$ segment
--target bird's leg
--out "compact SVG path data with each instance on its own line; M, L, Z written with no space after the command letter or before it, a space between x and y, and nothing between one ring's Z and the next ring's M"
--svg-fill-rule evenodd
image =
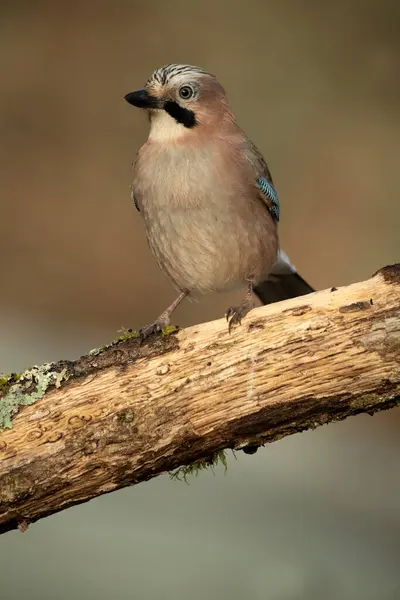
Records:
M233 325L241 324L241 321L246 315L254 306L253 287L253 281L247 280L248 287L247 292L243 301L241 305L236 307L229 307L226 313L226 319L229 323L228 328L230 334L232 329Z
M139 330L139 336L141 341L143 341L147 338L154 333L161 331L164 327L170 324L170 319L173 312L182 301L188 294L188 291L183 291L167 309L163 311L161 315L157 318L155 322L150 325L144 327Z

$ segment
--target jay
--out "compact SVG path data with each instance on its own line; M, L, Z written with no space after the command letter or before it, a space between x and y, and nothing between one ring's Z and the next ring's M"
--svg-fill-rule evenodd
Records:
M265 304L310 293L314 291L297 272L279 245L278 226L280 211L278 196L268 167L262 155L237 124L224 89L216 77L197 66L171 64L154 70L143 89L125 95L126 102L147 112L150 125L149 137L133 161L132 199L143 217L149 245L159 265L179 293L175 301L150 325L140 330L142 340L170 323L171 314L183 299L210 292L222 292L240 287L247 288L242 304L228 308L226 315L230 332L253 307L255 293Z

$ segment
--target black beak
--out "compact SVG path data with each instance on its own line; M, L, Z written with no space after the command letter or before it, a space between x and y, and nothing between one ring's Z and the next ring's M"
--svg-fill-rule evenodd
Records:
M123 97L127 102L138 108L151 109L159 109L163 108L163 101L151 95L144 89L129 93Z

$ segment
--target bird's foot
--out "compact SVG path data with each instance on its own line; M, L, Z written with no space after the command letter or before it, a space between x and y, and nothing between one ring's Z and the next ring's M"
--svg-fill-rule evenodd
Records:
M243 318L251 311L254 306L253 293L253 284L250 278L247 282L248 289L247 293L241 305L236 307L229 307L225 314L228 325L228 330L230 334L232 329L234 325L240 325Z
M252 306L247 302L246 302L241 305L237 307L229 307L225 314L228 325L228 330L230 334L232 329L236 325L240 325L242 320L247 314L251 310Z
M166 327L170 325L170 321L171 315L176 308L184 298L188 295L188 291L182 291L173 303L157 318L155 322L150 325L144 327L139 330L139 334L140 344L154 333L158 333Z
M170 324L170 320L169 316L161 315L155 322L147 326L140 328L139 333L139 338L141 344L148 338L152 335L158 333L162 331L164 327L168 326Z

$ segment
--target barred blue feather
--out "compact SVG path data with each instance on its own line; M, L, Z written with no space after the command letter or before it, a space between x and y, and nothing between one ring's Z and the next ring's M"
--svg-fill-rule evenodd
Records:
M259 177L261 178L256 179L256 182L261 191L271 202L271 206L270 211L273 218L278 222L280 214L280 206L278 196L276 191L270 181L263 177Z

